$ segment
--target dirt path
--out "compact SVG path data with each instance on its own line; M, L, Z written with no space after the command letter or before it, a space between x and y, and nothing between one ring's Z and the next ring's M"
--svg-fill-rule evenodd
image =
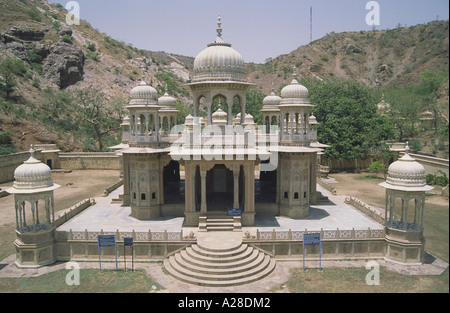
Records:
M119 172L116 170L103 170L99 171L91 170L80 170L69 173L52 173L52 178L54 183L62 186L54 192L55 202L55 211L57 211L68 208L78 203L84 199L91 197L97 197L102 196L105 188L111 185L119 180ZM11 195L0 199L0 226L9 225L7 224L15 223L15 212L13 196ZM0 185L1 188L11 187L13 182Z
M329 174L330 181L329 181L336 190L338 195L343 196L352 196L357 198L369 205L381 208L385 208L385 189L377 185L385 181L383 177L374 178L372 174L366 173L351 174L349 173L344 173L340 174ZM449 208L449 201L440 195L442 188L439 186L435 186L435 189L427 194L431 195L425 200L429 206L431 204Z

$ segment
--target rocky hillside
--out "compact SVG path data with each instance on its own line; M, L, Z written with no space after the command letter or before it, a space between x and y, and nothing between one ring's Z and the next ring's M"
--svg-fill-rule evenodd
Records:
M19 150L27 149L29 143L56 143L64 150L83 150L77 138L54 130L41 122L33 119L33 112L48 96L45 90L49 87L59 90L74 91L94 87L102 91L110 99L127 99L131 88L143 77L155 87L162 96L166 85L170 94L177 98L185 109L191 102L188 91L182 85L189 80L194 58L167 53L142 50L120 41L96 30L85 20L79 26L68 26L65 22L67 11L61 6L50 3L46 0L0 0L0 63L7 59L20 61L15 87L8 100L0 97L0 134L7 130ZM290 82L294 65L301 77L331 78L335 77L356 80L373 87L403 86L417 83L421 74L428 70L448 69L448 22L433 22L429 24L383 31L332 33L308 45L300 47L291 53L274 58L263 64L247 64L248 80L257 84L264 94L269 94L273 82L276 91ZM448 105L448 79L441 100ZM7 108L16 107L15 112L29 112L25 115L10 113Z
M292 78L291 74L294 66L301 77L334 78L332 77L356 80L373 87L402 86L417 83L421 74L428 70L439 70L448 69L449 63L449 21L441 21L427 24L381 31L332 33L306 46L302 46L288 54L277 57L261 65L252 64L248 66L251 71L250 80L262 87L264 93L269 94L273 80L276 90L289 83Z
M28 106L41 103L46 95L44 91L47 87L72 91L92 87L103 91L108 98L118 98L127 99L131 88L138 84L139 80L143 77L155 87L162 96L167 85L169 92L183 103L189 103L188 92L182 86L189 78L189 74L193 64L193 58L161 52L153 52L135 48L131 45L116 40L107 35L96 30L87 22L82 20L80 25L67 26L65 22L67 12L62 6L52 4L45 0L0 0L0 63L6 59L22 60L25 68L16 80L17 84L12 95L14 104ZM57 143L65 150L80 150L81 146L75 142L68 143L63 141L68 138L55 133L34 121L6 114L0 110L0 131L11 130L11 136L19 149L24 149L32 142Z

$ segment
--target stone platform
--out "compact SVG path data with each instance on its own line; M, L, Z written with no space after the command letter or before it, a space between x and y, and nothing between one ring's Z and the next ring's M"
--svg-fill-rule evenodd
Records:
M340 230L350 230L354 228L356 230L369 228L373 230L384 229L384 226L374 221L353 207L345 203L345 197L333 196L330 193L317 185L318 190L328 197L332 201L311 206L310 211L310 216L304 219L292 219L287 217L275 216L262 216L257 214L255 218L255 226L251 227L242 227L243 233L248 232L252 235L256 234L257 230L262 231L274 230L279 231L289 230L296 231L303 231L307 229L311 231L342 229ZM132 208L118 204L112 204L112 199L117 198L122 191L122 187L112 192L108 197L97 198L94 206L88 208L84 211L64 224L57 228L57 231L101 231L99 230L114 232L118 230L122 232L135 230L137 232L145 232L149 230L156 232L162 231L175 232L182 231L184 236L188 235L191 232L197 234L198 227L183 227L184 217L163 217L145 221L138 220L130 216Z

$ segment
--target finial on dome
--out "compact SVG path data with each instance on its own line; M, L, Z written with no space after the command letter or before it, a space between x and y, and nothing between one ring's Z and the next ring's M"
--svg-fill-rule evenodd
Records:
M409 154L410 149L409 145L409 141L407 141L406 144L405 149L405 153L408 154Z
M218 26L217 31L217 35L220 39L222 37L221 18L220 14L219 13L217 24Z
M294 66L293 69L293 75L294 79L297 79L298 75L296 68L296 66Z
M297 70L295 65L293 68L293 79L291 83L292 84L299 84L297 79L298 77L298 75Z
M30 152L32 158L34 156L34 152L35 152L33 144L31 144L30 147L29 153Z

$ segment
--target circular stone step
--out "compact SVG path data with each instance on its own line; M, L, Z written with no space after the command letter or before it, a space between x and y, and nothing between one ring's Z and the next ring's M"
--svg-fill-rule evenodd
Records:
M206 232L202 233L202 232L197 233L197 245L203 249L209 251L217 252L224 251L230 251L235 249L242 245L242 232L222 232Z
M242 232L199 232L197 235L197 243L180 250L171 256L165 259L163 263L166 270L170 275L178 279L187 283L205 286L217 287L242 285L256 281L263 278L272 273L276 266L276 262L266 253L242 242Z

